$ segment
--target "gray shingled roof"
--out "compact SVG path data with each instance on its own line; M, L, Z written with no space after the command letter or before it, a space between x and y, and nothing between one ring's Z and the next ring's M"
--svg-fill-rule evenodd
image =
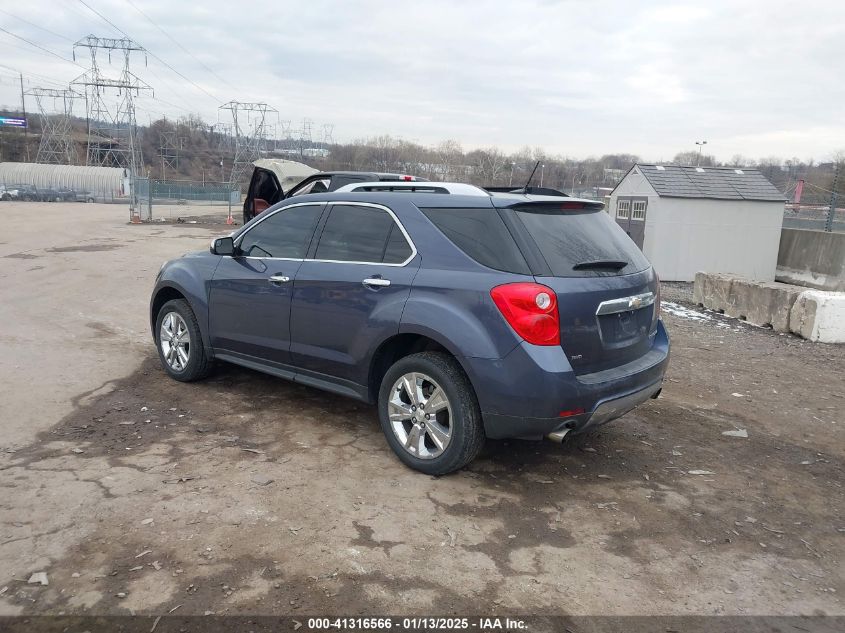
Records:
M784 201L786 197L757 170L749 168L717 167L707 167L697 168L693 166L665 165L660 169L654 164L638 164L634 167L642 173L660 196L668 197L768 201Z

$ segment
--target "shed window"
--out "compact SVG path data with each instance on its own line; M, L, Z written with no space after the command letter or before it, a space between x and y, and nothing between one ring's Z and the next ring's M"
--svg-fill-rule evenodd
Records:
M630 204L630 200L617 200L617 210L616 217L620 219L629 219Z
M636 220L645 220L646 202L641 200L639 201L634 201L632 204L631 219Z

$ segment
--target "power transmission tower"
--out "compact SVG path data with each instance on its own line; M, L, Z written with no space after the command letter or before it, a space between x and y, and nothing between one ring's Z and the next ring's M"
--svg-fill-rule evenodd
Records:
M283 149L287 150L291 150L292 148L291 121L287 120L279 123L281 130L281 136L283 140Z
M310 149L313 143L312 132L313 121L305 117L302 122L302 126L300 130L299 139L299 146L300 158L304 157L304 153L306 145Z
M176 127L169 129L167 120L165 119L161 130L159 134L159 156L161 163L161 178L166 180L166 172L167 168L174 170L178 169L179 151L181 148L181 143L178 137L178 131Z
M328 147L333 144L334 144L333 135L334 124L323 124L321 132L321 143L324 153L328 154Z
M231 101L220 106L218 110L226 110L231 112L233 123L235 149L230 181L233 185L239 183L252 167L252 163L260 157L261 152L268 125L267 117L268 113L278 114L277 110L265 103L250 103Z
M144 91L152 92L152 88L129 70L131 53L144 53L146 62L146 50L129 38L102 38L90 35L74 43L74 60L78 48L85 48L89 52L91 68L70 83L82 87L87 97L87 115L89 123L86 165L123 167L127 169L131 177L142 176L143 163L136 125L134 98ZM122 55L122 66L118 77L109 77L102 73L97 57L99 51L106 51L110 63L112 52Z
M233 128L232 124L228 124L219 122L212 126L213 132L216 136L216 149L221 152L234 151L234 145Z
M38 109L41 128L41 137L36 159L37 163L74 164L77 159L76 149L72 136L72 124L71 119L74 99L81 96L71 90L60 90L45 88L32 88L26 93L35 97ZM48 111L47 102L52 106Z

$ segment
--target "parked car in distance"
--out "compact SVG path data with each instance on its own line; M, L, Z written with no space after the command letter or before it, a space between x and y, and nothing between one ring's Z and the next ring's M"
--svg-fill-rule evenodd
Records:
M257 161L247 192L243 207L243 220L245 224L262 212L284 199L307 194L333 191L350 183L373 181L419 181L424 179L409 175L386 173L347 171L318 172L300 163L283 160L264 159ZM299 175L308 174L300 179Z
M17 199L18 195L18 191L11 186L7 187L6 185L0 185L0 200L7 201Z
M226 237L215 239L209 251L192 253L165 263L157 275L150 303L150 326L163 368L174 379L187 382L205 377L218 359L374 404L387 442L404 464L433 476L459 469L476 457L486 438L562 439L568 434L583 433L622 415L660 392L669 356L669 339L659 316L660 290L657 276L642 252L594 200L493 192L460 183L376 182L349 184L334 192L299 196L286 200Z
M65 187L58 187L56 188L43 188L38 190L38 199L45 202L59 202L76 201L76 192Z
M77 202L93 203L96 202L96 196L92 192L88 191L74 191L74 200Z
M40 196L38 190L33 185L25 184L12 184L7 189L11 192L16 192L16 195L11 198L15 200L32 201L40 200Z

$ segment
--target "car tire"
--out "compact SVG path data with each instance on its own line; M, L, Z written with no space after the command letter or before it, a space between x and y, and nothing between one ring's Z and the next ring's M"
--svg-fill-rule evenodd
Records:
M197 381L207 376L211 370L211 360L206 353L197 319L188 303L183 299L175 299L164 304L157 314L155 334L155 341L162 367L171 378L183 382Z
M95 202L94 198L89 197L86 199L86 203L93 203Z
M386 373L379 388L378 408L381 426L388 443L401 461L411 468L430 475L442 475L458 470L473 460L483 447L485 439L481 414L476 395L468 378L454 357L442 352L423 352L400 358ZM436 389L442 390L443 399L436 396ZM409 396L409 383L416 396ZM429 413L423 413L426 404L430 406ZM414 404L415 399L421 407Z

